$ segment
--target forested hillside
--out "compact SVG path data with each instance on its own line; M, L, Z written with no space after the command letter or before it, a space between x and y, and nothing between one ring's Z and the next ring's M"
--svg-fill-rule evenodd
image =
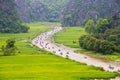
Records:
M119 6L120 8L120 1L118 0L71 0L67 5L64 11L63 15L62 24L65 26L69 26L84 25L89 19L93 19L95 21L99 19L100 18L104 18L108 16L110 16L118 12L120 10Z
M36 1L24 0L18 0L16 1L17 5L17 8L21 21L25 22L40 21L47 21L47 17L49 17L47 15L48 11L47 6L46 6L39 1L35 0Z
M15 8L15 4L14 0L0 0L0 33L12 33L27 32L28 30L28 28L22 25L21 24L20 20L19 19L19 15L18 17L17 10Z
M69 0L16 0L17 5L17 9L20 15L20 19L24 22L40 21L48 21L53 22L60 21L61 17L61 13L65 5Z
M66 5L70 0L40 0L43 4L47 5L47 6L49 10L49 14L48 12L49 18L48 16L49 21L53 21L52 22L56 21L60 21L61 19L62 14L61 14Z

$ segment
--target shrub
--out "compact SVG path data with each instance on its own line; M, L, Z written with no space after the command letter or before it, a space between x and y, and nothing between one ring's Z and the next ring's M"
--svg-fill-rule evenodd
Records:
M3 56L10 56L15 54L15 50L17 49L14 44L15 44L15 40L10 39L6 41L7 45L6 46L2 46L1 49L3 53Z
M79 42L80 47L81 47L88 50L92 50L98 52L100 52L104 54L109 54L113 53L113 52L115 49L114 45L115 47L115 45L109 42L109 41L97 39L93 37L88 35L83 35L85 36L80 37Z

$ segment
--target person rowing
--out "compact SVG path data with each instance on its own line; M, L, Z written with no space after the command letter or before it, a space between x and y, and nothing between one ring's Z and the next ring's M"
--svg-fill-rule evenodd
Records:
M63 55L62 51L60 54Z
M60 52L62 50L59 49L58 51Z
M68 54L69 54L69 52L65 53Z
M86 55L84 58L87 59Z
M68 54L67 56L66 54L66 58L69 58Z
M118 72L120 72L120 69L118 69Z
M113 70L115 68L113 66L109 65L109 68Z

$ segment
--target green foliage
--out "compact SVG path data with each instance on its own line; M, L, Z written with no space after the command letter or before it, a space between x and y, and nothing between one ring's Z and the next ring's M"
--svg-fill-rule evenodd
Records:
M70 14L65 15L64 18L67 19L63 22L67 25L62 25L64 26L68 26L72 25L72 21L73 23L72 19L72 15ZM68 25L68 23L69 23L69 24Z
M14 47L15 41L11 39L9 39L5 42L7 43L6 48L10 48L15 47L15 45Z
M90 33L94 33L90 36L82 36L79 40L80 43L79 43L81 47L82 47L88 50L91 50L107 54L110 54L116 51L116 52L120 52L119 47L120 49L120 22L119 24L120 17L119 15L120 13L116 14L115 15L110 17L111 18L105 19L100 19L102 18L98 19L98 20L95 25L91 25L94 27L91 27L90 22L89 20L86 24L87 28L86 26L86 32Z
M30 28L29 27L25 25L21 25L21 26L18 31L20 31L24 33L28 32L28 31Z
M114 45L107 41L94 38L95 37L85 35L85 36L80 37L79 41L79 45L83 48L89 50L91 50L99 52L105 54L109 54L113 53L114 49L115 49L114 46Z
M95 25L93 20L87 20L89 21L85 24L85 28L86 32L96 34L104 33L109 27L109 23L107 19L101 19L103 18L98 19L98 20Z
M95 26L95 33L104 33L108 28L109 23L107 19L102 19L100 18L97 22Z
M62 23L62 25L67 26L79 26L84 25L87 21L91 19L95 21L95 22L100 18L105 18L105 17L113 15L119 11L120 3L119 5L120 1L116 0L106 0L108 1L104 0L70 0L68 4L66 6L63 12ZM66 19L66 16L69 14L73 15L71 17L72 20L70 22L69 19Z
M2 46L1 50L2 48L3 56L9 56L14 55L16 48L14 44L15 44L15 41L12 39L8 39L6 42L6 46L4 46L6 47Z
M16 0L17 7L18 13L20 14L20 18L23 22L27 22L42 21L57 22L59 22L61 19L61 13L64 8L64 7L69 0Z
M71 0L40 0L40 2L46 5L47 5L49 11L47 15L48 15L48 16L47 20L51 22L60 22L61 20L61 18L62 12L65 7L65 5Z
M15 3L14 0L8 0L10 1L5 0L1 0L3 1L0 1L0 33L15 33L28 32L28 30L29 28L23 25L21 25L21 23L18 17L17 11L15 7Z
M92 34L90 33L94 33L95 29L94 25L94 21L93 20L89 20L85 25L85 30L86 32Z

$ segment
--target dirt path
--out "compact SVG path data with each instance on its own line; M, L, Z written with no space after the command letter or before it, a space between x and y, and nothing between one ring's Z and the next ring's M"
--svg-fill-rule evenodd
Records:
M40 48L44 48L44 49L53 53L56 55L62 56L63 57L68 58L72 60L74 60L78 62L86 63L88 65L92 65L98 67L104 67L102 68L106 71L111 71L111 72L113 71L120 72L120 65L117 65L113 63L107 63L103 61L93 58L83 54L79 54L74 52L73 49L70 48L63 45L54 43L51 38L52 38L53 35L58 32L62 30L62 27L54 27L54 29L43 33L38 36L32 40L32 44L33 44L39 47Z

